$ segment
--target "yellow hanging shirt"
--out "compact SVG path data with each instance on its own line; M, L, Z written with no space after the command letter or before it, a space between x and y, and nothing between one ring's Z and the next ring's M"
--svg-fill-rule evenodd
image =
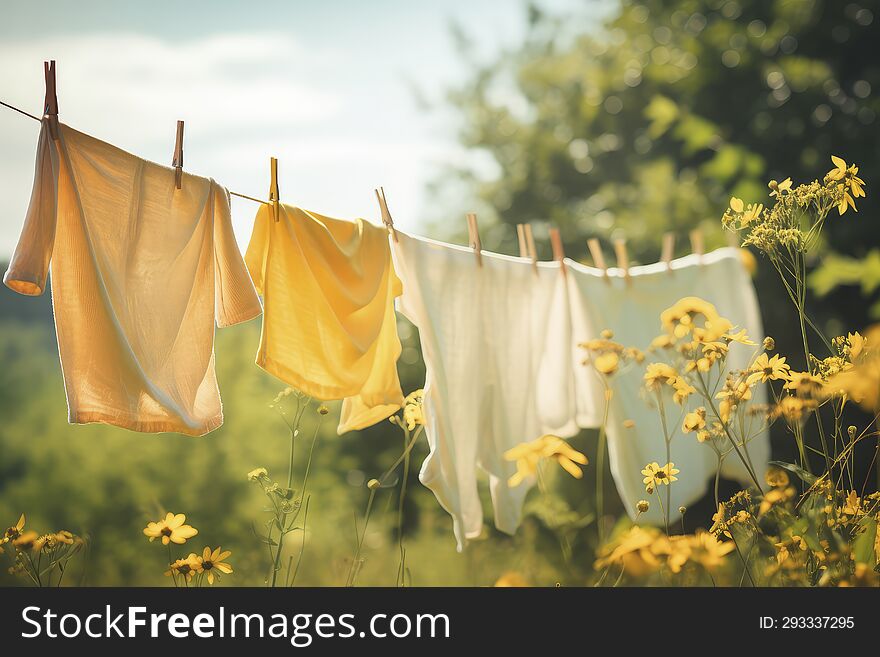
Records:
M228 193L214 181L184 173L181 189L176 189L174 170L139 158L60 123L57 141L51 138L45 121L40 134L33 193L21 236L3 281L11 290L30 296L44 293L51 264L51 290L59 352L71 423L105 423L140 432L175 432L199 436L221 426L223 417L215 370L213 329L252 319L262 310L233 235Z
M386 231L361 219L352 221L333 219L287 205L280 205L278 222L273 218L271 205L263 205L257 213L245 260L259 294L263 295L264 313L261 339L255 363L270 373L308 395L323 400L344 399L338 433L364 428L383 420L398 410L404 401L395 364L401 352L393 300L402 293L402 286L393 269Z

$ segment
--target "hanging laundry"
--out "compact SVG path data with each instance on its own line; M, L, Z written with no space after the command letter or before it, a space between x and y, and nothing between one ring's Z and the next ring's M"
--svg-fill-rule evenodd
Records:
M695 296L714 304L719 314L745 330L754 341L760 344L763 331L755 290L737 249L725 248L703 256L692 255L671 262L672 273L664 263L630 268L631 283L627 285L622 277L611 276L606 281L601 271L569 261L572 318L575 345L598 337L604 329L613 330L615 342L645 350L654 338L662 333L660 313L684 297ZM634 367L616 373L612 379L613 393L606 425L610 466L619 493L630 515L635 519L637 501L647 497L641 471L650 462L667 463L663 430L654 396L643 394L643 367ZM690 505L707 492L717 470L716 454L709 445L699 443L693 435L680 433L682 407L670 402L664 406L670 431L675 432L669 459L681 473L671 487L671 517L675 516L679 507ZM604 387L592 367L580 365L586 353L576 345L573 355L578 395L577 421L581 427L601 426L604 405ZM756 434L746 445L757 476L765 473L770 453L768 434L760 417L754 417L750 433ZM726 363L726 370L746 368L757 347L732 344ZM736 454L731 452L724 461L721 475L749 484L751 480L748 471ZM652 503L649 511L638 516L640 521L658 524L663 522L659 504ZM766 390L761 385L753 391L752 404L766 404ZM664 352L648 355L646 362L665 360ZM664 488L662 500L666 504Z
M551 432L565 437L578 432L571 409L575 403L570 354L571 335L565 286L559 263L540 263L535 273L530 260L483 252L480 264L473 250L406 235L397 229L398 241L392 244L395 266L405 285L398 309L417 326L427 370L423 401L426 434L430 452L420 470L420 481L433 492L444 509L451 514L458 549L481 533L484 519L478 491L478 471L487 473L496 528L512 535L520 523L524 499L533 481L511 487L508 480L516 471L516 464L503 458L507 450Z
M359 219L352 221L333 219L281 203L277 222L269 205L263 205L257 213L245 260L265 306L261 340L255 362L263 369L306 394L321 400L344 399L338 433L368 427L390 416L402 406L403 398L395 364L401 352L393 300L401 294L401 285L392 266L386 230Z
M39 138L34 186L23 230L3 282L14 291L27 295L43 294L51 262L52 296L57 337L71 423L101 422L141 432L176 432L198 436L221 426L223 418L214 365L214 322L223 327L254 318L262 309L237 247L232 229L227 191L212 180L184 174L181 190L176 190L174 170L141 159L62 124L55 142L45 120Z

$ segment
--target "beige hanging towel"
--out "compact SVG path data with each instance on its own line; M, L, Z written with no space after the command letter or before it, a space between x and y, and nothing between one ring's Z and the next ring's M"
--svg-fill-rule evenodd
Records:
M256 363L268 372L309 395L322 400L344 399L338 433L364 428L385 419L400 408L403 398L395 364L401 352L393 300L402 293L401 284L393 269L386 230L359 219L353 221L334 219L281 203L277 222L268 205L259 208L245 259L265 306L262 335Z
M181 189L176 189L174 169L148 162L62 124L57 141L52 139L45 121L39 137L34 187L22 234L3 281L9 288L24 295L38 295L44 292L51 260L52 292L56 331L71 423L101 422L140 432L175 432L200 436L222 425L223 416L214 363L214 321L220 328L250 319L261 313L261 307L232 232L228 192L212 180L184 174Z

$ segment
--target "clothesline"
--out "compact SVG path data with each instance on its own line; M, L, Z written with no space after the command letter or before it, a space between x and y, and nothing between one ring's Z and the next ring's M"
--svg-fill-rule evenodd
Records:
M625 240L617 239L614 245L618 267L628 280L629 268L629 259L626 249ZM470 213L467 218L470 245L474 250L479 260L482 249L476 224L476 216ZM396 241L396 236L384 196L384 190L381 194L376 190L383 216L382 220ZM703 238L701 229L694 229L690 235L692 251L701 257L704 253ZM565 256L557 229L551 229L551 240L553 244L554 260L562 261ZM674 238L673 233L667 233L664 237L664 253L660 261L668 265L672 257ZM594 244L590 244L590 250L593 256L595 265L607 273L608 270L601 255L597 240L593 239ZM526 245L525 240L520 240L520 257L530 257L533 263L537 262L533 243ZM273 201L268 201L227 189L230 195L266 205L273 205ZM42 123L41 118L1 100L1 105ZM521 225L530 236L530 225ZM736 238L731 232L729 238Z
M42 119L26 111L0 100L0 105L4 106L23 115L33 119L38 122L42 122ZM269 204L267 201L244 194L229 190L229 194L258 203L265 204Z

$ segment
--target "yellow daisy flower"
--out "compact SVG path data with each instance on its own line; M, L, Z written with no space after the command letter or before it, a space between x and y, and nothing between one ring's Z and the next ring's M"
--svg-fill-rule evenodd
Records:
M747 385L751 385L757 382L766 382L772 380L782 380L787 381L789 377L790 367L786 363L785 357L781 357L777 354L769 358L766 353L761 353L755 360L749 369L750 373L746 380Z
M212 551L207 545L201 556L193 555L195 557L193 561L196 572L203 572L210 585L213 585L215 577L219 579L220 573L231 574L233 571L232 565L224 561L231 555L231 551L221 551L221 546Z
M143 529L143 534L150 538L150 543L156 539L161 538L163 545L168 545L170 541L176 544L183 544L189 539L198 534L198 530L189 525L185 524L186 516L183 514L175 514L168 512L163 520L148 523L147 527Z
M166 576L181 576L191 581L197 570L197 555L191 552L186 558L178 559L171 563L168 570L163 574Z
M641 472L644 477L643 482L649 491L662 484L668 485L677 480L678 469L674 468L674 463L668 463L661 467L658 462L653 462L646 465Z

